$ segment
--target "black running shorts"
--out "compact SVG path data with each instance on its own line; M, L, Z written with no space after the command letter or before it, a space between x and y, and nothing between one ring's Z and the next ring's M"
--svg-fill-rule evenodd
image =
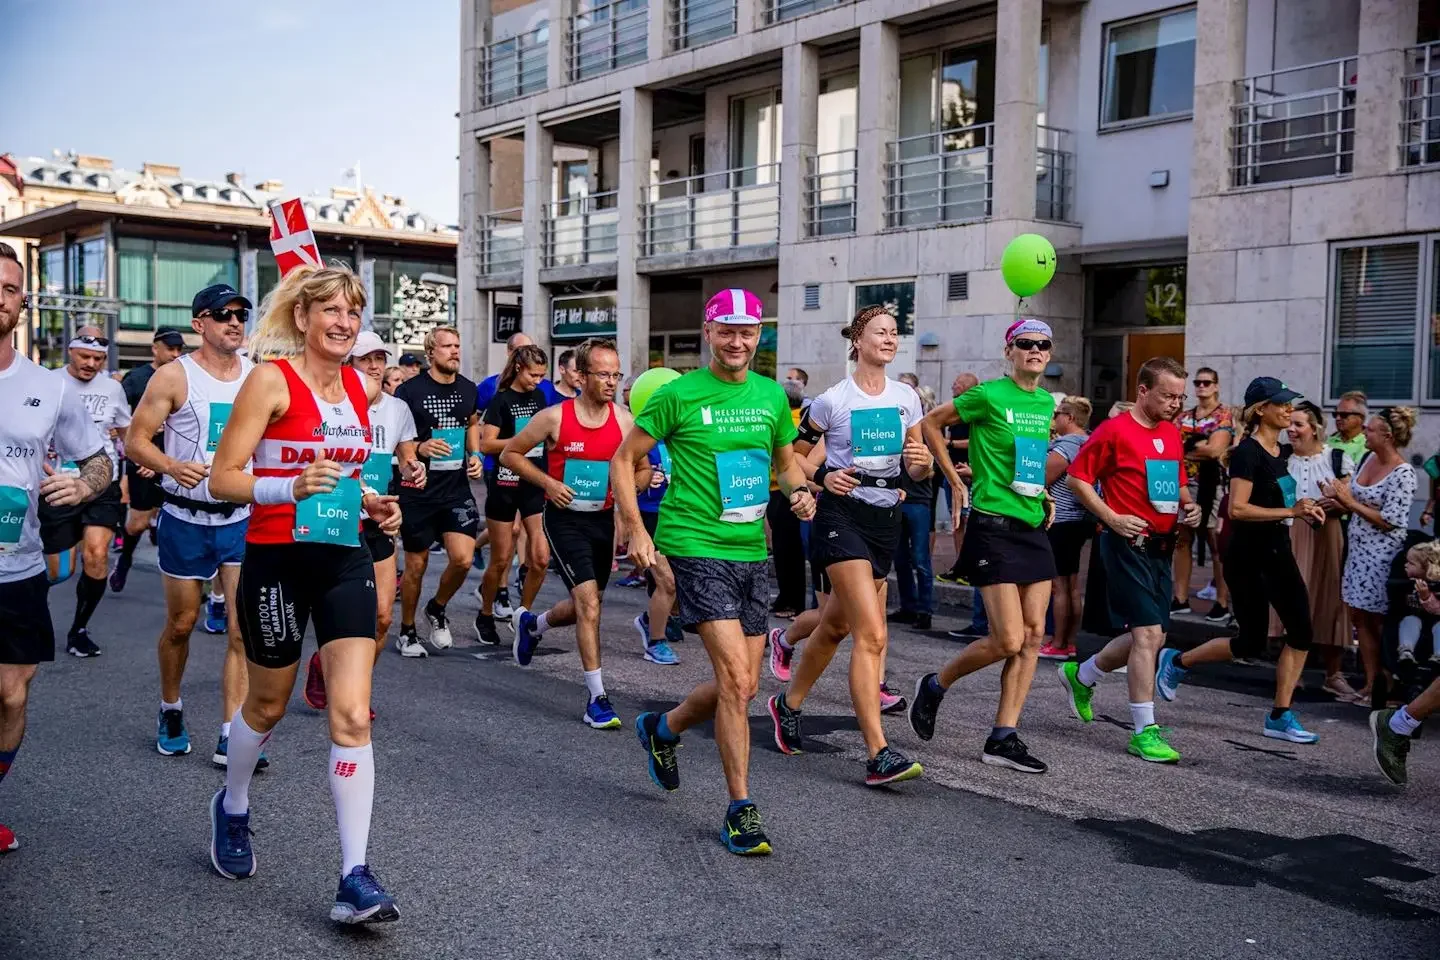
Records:
M139 511L148 511L160 508L164 502L164 496L159 477L144 477L139 474L137 465L131 461L125 460L125 468L130 508Z
M391 535L384 533L374 521L367 517L362 520L361 541L363 546L367 548L373 563L379 563L393 557L395 553L395 538Z
M826 492L821 494L811 533L812 564L823 570L836 563L856 559L868 560L875 580L884 580L891 570L900 528L900 506L880 507L865 503L852 497L840 497Z
M57 508L48 506L42 499L37 508L43 549L47 555L64 552L82 541L84 528L92 526L118 530L126 517L119 481L114 481L94 500L77 505Z
M501 485L491 476L486 479L486 496L484 508L485 519L505 523L513 522L518 512L521 517L529 517L542 513L546 504L544 491L528 483L521 482L517 485Z
M376 631L377 607L373 562L367 548L311 543L279 544L249 544L240 570L240 627L248 660L260 666L278 670L298 663L306 627L313 619L317 644L321 647L332 640L351 637L373 638Z
M607 585L614 559L614 525L613 510L577 511L562 509L547 502L542 515L543 528L551 550L552 566L558 570L568 590L573 590L580 584L593 580L602 594Z
M695 557L671 557L667 558L675 577L680 621L685 630L693 630L702 623L725 620L738 620L745 637L764 636L769 626L770 590L768 561L742 561Z
M1093 535L1095 530L1095 522L1089 518L1072 521L1056 522L1048 529L1048 536L1054 557L1057 576L1069 576L1077 574L1079 570L1081 554L1085 545Z
M970 515L957 564L958 571L972 586L979 587L1009 583L1024 585L1052 579L1056 576L1056 566L1049 539L1043 526L1031 528L1012 518L973 510Z
M47 574L42 571L34 576L18 581L0 583L0 664L13 665L30 665L54 660L55 639L47 599L50 586Z
M474 538L478 531L479 520L477 508L472 498L467 494L464 500L457 503L433 504L423 500L405 499L401 501L402 523L400 534L402 546L407 553L423 553L428 551L432 545L443 542L444 535L448 533L458 533Z

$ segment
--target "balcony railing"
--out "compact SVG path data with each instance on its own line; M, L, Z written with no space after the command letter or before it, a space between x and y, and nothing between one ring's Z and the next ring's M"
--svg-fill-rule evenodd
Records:
M764 22L768 25L845 3L851 0L763 0Z
M1322 177L1339 177L1352 173L1354 147L1356 58L1351 56L1249 77L1236 82L1236 101L1233 106L1231 186L1240 187Z
M617 256L617 231L620 213L616 207L617 193L609 192L556 201L548 205L545 222L545 265L551 267L616 261Z
M512 208L481 215L480 222L481 259L482 274L489 275L518 271L522 268L524 240L523 231L523 208Z
M993 172L993 124L983 124L898 139L888 144L886 226L895 227L985 219L991 215Z
M668 48L671 52L695 47L729 37L736 33L737 19L737 0L666 0Z
M778 242L779 210L779 164L770 164L654 183L648 189L648 200L641 206L644 228L643 252L646 256L764 245Z
M483 48L480 68L481 84L480 96L483 105L490 105L526 96L547 89L547 44L544 38L531 33L495 42Z
M807 157L805 214L807 236L814 237L855 233L856 220L857 151L850 149Z
M1432 43L1408 49L1402 91L1401 166L1407 166L1440 163L1440 43Z
M1072 221L1074 199L1075 161L1071 131L1037 124L1036 163L1036 217L1043 220Z
M648 6L643 0L615 0L578 13L571 18L569 41L569 76L572 81L582 80L646 61L647 55Z

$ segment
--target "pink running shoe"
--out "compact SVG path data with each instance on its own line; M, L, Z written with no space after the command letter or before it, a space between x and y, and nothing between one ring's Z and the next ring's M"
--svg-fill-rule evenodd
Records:
M791 680L791 663L794 653L794 648L784 645L785 630L777 627L769 632L770 655L769 660L771 673L778 682L787 683Z
M882 714L894 714L904 712L908 705L906 698L891 691L887 684L882 683L880 687L880 705Z
M1038 655L1040 659L1055 660L1068 660L1074 658L1077 654L1077 650L1074 646L1066 647L1057 646L1052 644L1046 644L1041 647Z

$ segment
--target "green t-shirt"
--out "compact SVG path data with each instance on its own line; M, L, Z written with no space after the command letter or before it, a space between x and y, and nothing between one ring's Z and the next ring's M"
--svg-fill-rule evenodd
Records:
M776 381L751 372L742 383L725 382L714 376L707 367L692 371L663 386L650 399L635 426L666 444L672 467L666 496L659 511L655 540L658 550L666 556L763 562L767 556L764 529L764 508L768 504L770 462L775 449L792 443L797 435L784 390Z
M1365 434L1363 430L1350 440L1344 440L1339 433L1330 436L1326 442L1329 447L1340 449L1346 453L1357 466L1366 454L1366 441Z
M1002 377L974 386L953 400L958 416L969 426L969 462L972 469L972 507L983 512L1011 517L1038 528L1044 521L1044 471L1055 399L1043 389L1024 391L1010 377Z

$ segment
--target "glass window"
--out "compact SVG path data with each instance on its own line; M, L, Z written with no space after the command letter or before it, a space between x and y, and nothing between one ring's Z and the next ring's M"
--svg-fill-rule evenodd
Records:
M1105 53L1101 126L1149 118L1181 116L1191 114L1193 102L1196 31L1196 15L1194 7L1106 27Z
M1420 244L1412 242L1340 248L1336 252L1332 305L1331 344L1332 355L1330 392L1333 397L1350 390L1364 390L1372 401L1404 401L1413 399L1417 312L1420 280Z
M229 246L146 240L132 237L122 237L117 240L119 267L118 297L122 300L120 324L129 329L150 329L156 326L173 326L183 330L188 329L191 316L191 303L196 292L210 284L224 282L238 287L239 272L235 249Z
M857 312L864 307L876 305L882 306L895 318L899 335L904 336L913 335L915 310L915 281L898 281L869 284L862 284L855 287L855 307Z
M1096 268L1089 275L1089 287L1091 295L1091 327L1095 329L1120 329L1144 327L1184 327L1186 315L1186 263Z
M777 178L777 172L771 165L778 164L780 157L782 108L778 89L751 96L731 99L731 143L732 147L731 168L746 171L737 176L737 186L771 182Z
M857 145L858 71L848 71L821 80L817 108L817 153L826 154L838 151L855 150Z
M993 121L994 77L994 46L984 46L947 51L944 56L940 74L939 92L940 98L940 129L953 130ZM965 147L974 145L966 142Z
M153 302L153 242L136 238L120 237L117 241L118 279L117 295L122 301L120 327L130 329L153 329L151 300Z

